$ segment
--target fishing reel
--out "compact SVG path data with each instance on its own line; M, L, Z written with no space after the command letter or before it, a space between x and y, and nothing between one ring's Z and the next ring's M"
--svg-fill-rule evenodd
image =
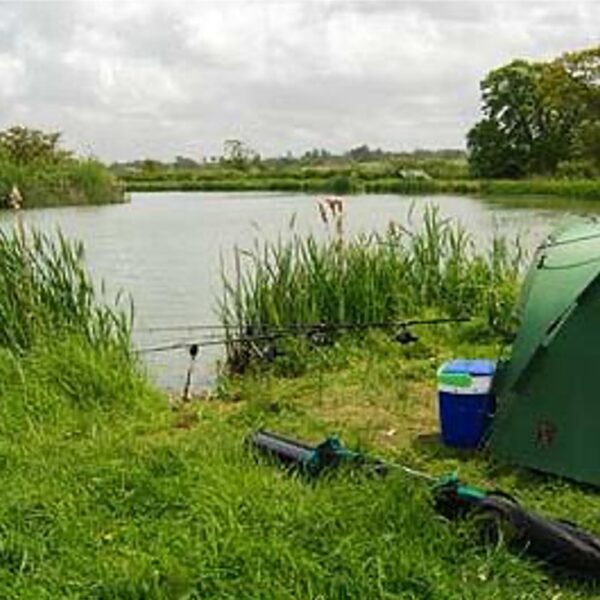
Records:
M331 346L333 342L331 334L331 328L326 325L327 324L322 323L314 326L307 332L306 337L309 343L314 347L322 347Z
M407 345L416 342L419 338L411 331L410 331L406 325L402 325L398 331L394 335L394 341L402 345Z

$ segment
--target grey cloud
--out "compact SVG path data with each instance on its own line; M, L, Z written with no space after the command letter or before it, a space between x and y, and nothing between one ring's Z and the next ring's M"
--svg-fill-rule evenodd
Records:
M0 74L9 84L0 87L0 128L16 121L65 130L67 141L110 160L146 156L167 157L187 153L219 153L222 140L233 135L243 138L265 154L305 150L309 145L340 149L364 142L389 148L462 146L465 130L478 116L478 82L487 71L517 56L542 59L599 42L600 7L594 2L397 2L369 1L249 2L107 1L84 2L25 2L0 4Z

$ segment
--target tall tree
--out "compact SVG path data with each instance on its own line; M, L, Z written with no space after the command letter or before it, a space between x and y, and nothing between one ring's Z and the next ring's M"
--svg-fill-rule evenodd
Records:
M573 138L572 152L575 158L586 159L594 163L600 170L600 46L582 51L565 54L559 60L570 79L574 92L576 91L581 110L580 118L575 127Z
M242 141L237 139L227 139L224 143L224 147L223 158L224 162L237 169L245 169L251 165L260 162L260 155Z
M597 152L598 147L600 100L598 96L598 87L600 79L600 47L566 55L547 63L534 63L522 60L516 60L489 73L481 83L483 119L473 127L467 136L470 166L474 175L486 177L515 177L528 174L553 174L559 162L575 157L577 147L582 154Z

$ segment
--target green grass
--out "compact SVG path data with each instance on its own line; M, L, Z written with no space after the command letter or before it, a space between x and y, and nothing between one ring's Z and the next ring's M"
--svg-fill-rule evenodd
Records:
M389 177L377 179L364 179L342 175L328 178L299 178L239 176L229 179L181 179L173 178L125 179L125 188L130 192L191 191L284 191L292 192L348 194L361 193L415 195L434 194L459 194L489 196L532 196L569 198L594 201L600 199L600 179L581 180L543 179L511 180L435 180L406 179L395 177Z
M17 186L23 198L23 208L35 208L70 205L95 205L125 202L126 198L124 185L100 163L92 159L69 159L54 164L34 163L22 165L13 164L5 160L0 162L0 207L4 208L8 205L6 200L13 186Z
M426 208L422 216L422 225L413 232L392 223L385 233L366 235L348 239L344 234L343 212L333 212L323 204L322 215L331 228L329 238L322 242L311 236L293 234L291 238L274 242L256 242L252 250L236 248L233 268L226 264L223 268L224 293L220 305L221 320L230 332L240 335L247 331L259 332L299 324L365 324L375 322L390 322L427 315L457 317L472 316L481 320L493 331L507 331L510 327L523 259L518 245L501 238L493 239L489 251L477 252L473 240L459 224L443 219L435 206Z
M244 377L224 376L215 392L173 410L147 382L140 365L122 343L129 331L122 325L102 326L107 310L116 317L108 321L123 324L119 311L92 292L78 251L62 240L23 245L19 232L0 243L0 275L10 283L23 276L31 292L0 297L0 307L11 307L14 320L0 322L0 449L0 597L15 599L149 600L154 599L320 598L441 599L468 598L518 599L594 598L599 590L551 574L535 564L500 547L481 547L469 523L447 523L434 514L428 490L397 473L381 480L364 478L360 473L341 472L312 484L251 457L242 444L246 434L261 425L314 441L336 431L350 445L439 474L456 469L471 483L498 485L517 494L533 508L581 522L597 532L597 497L592 491L551 478L494 466L484 456L448 451L436 441L435 368L449 356L496 356L500 349L493 337L482 345L476 324L418 329L422 340L410 346L398 346L381 333L368 333L358 345L352 338L339 338L334 346L307 354L303 376L290 378L283 355L271 369L250 370ZM11 342L22 318L39 323L21 344ZM73 301L81 303L70 320Z
M596 590L549 574L540 567L502 548L481 547L469 525L445 523L434 514L427 489L397 473L384 480L365 479L358 474L342 473L311 485L268 464L257 463L243 448L243 437L259 425L314 440L336 431L350 445L441 474L457 468L471 483L498 483L537 509L595 526L595 495L574 486L514 471L496 471L480 457L446 451L432 437L436 430L433 378L436 363L457 351L495 352L494 347L476 347L445 328L426 334L418 346L398 347L379 336L369 336L361 348L342 342L311 363L304 377L283 379L264 373L222 383L220 395L171 411L118 356L96 355L83 343L65 339L61 345L35 348L13 371L2 357L2 396L0 460L3 482L0 492L0 596L9 598L163 599L180 598L556 598L592 598ZM80 397L104 399L85 403L73 400Z

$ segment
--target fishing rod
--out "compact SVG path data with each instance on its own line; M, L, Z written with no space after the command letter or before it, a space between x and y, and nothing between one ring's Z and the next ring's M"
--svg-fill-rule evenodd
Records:
M153 326L135 329L137 332L150 333L160 333L164 332L167 333L171 332L190 331L200 330L213 331L221 331L228 328L229 326L222 324L192 324L188 325L182 324L176 324L178 325Z
M266 334L262 335L237 337L228 337L213 339L207 339L189 342L185 341L162 345L147 347L136 350L140 354L164 352L174 350L196 348L202 348L214 346L226 345L232 343L236 343L260 341L272 341L275 339L289 336L290 334L285 335L281 334Z
M256 342L272 342L278 339L289 337L305 336L315 343L324 342L323 336L340 331L354 331L370 329L388 329L394 327L399 329L395 339L401 343L409 343L417 339L407 329L413 326L425 326L467 322L472 319L468 316L459 317L445 317L426 319L410 319L402 321L378 321L359 323L293 323L285 326L273 327L266 327L260 324L255 325L249 324L242 328L232 325L225 325L221 326L225 333L223 337L211 337L193 341L184 341L142 348L137 351L142 354L164 352L182 349L188 349L193 346L199 348L223 345L242 344ZM239 335L229 335L231 330L243 332Z
M417 324L435 324L445 322L459 322L463 320L468 321L468 316L455 318L441 318L416 320L409 320L401 322L385 321L377 321L362 323L351 322L343 323L292 323L284 326L272 327L268 328L270 332L279 332L293 330L310 330L316 328L354 329L359 328L380 328L392 325L398 325L403 324L406 326ZM227 331L233 329L240 329L239 325L207 323L202 324L181 324L168 326L154 326L136 329L137 331L146 333L184 331L204 330L209 331ZM264 327L260 324L256 325L248 324L243 329L261 329Z

